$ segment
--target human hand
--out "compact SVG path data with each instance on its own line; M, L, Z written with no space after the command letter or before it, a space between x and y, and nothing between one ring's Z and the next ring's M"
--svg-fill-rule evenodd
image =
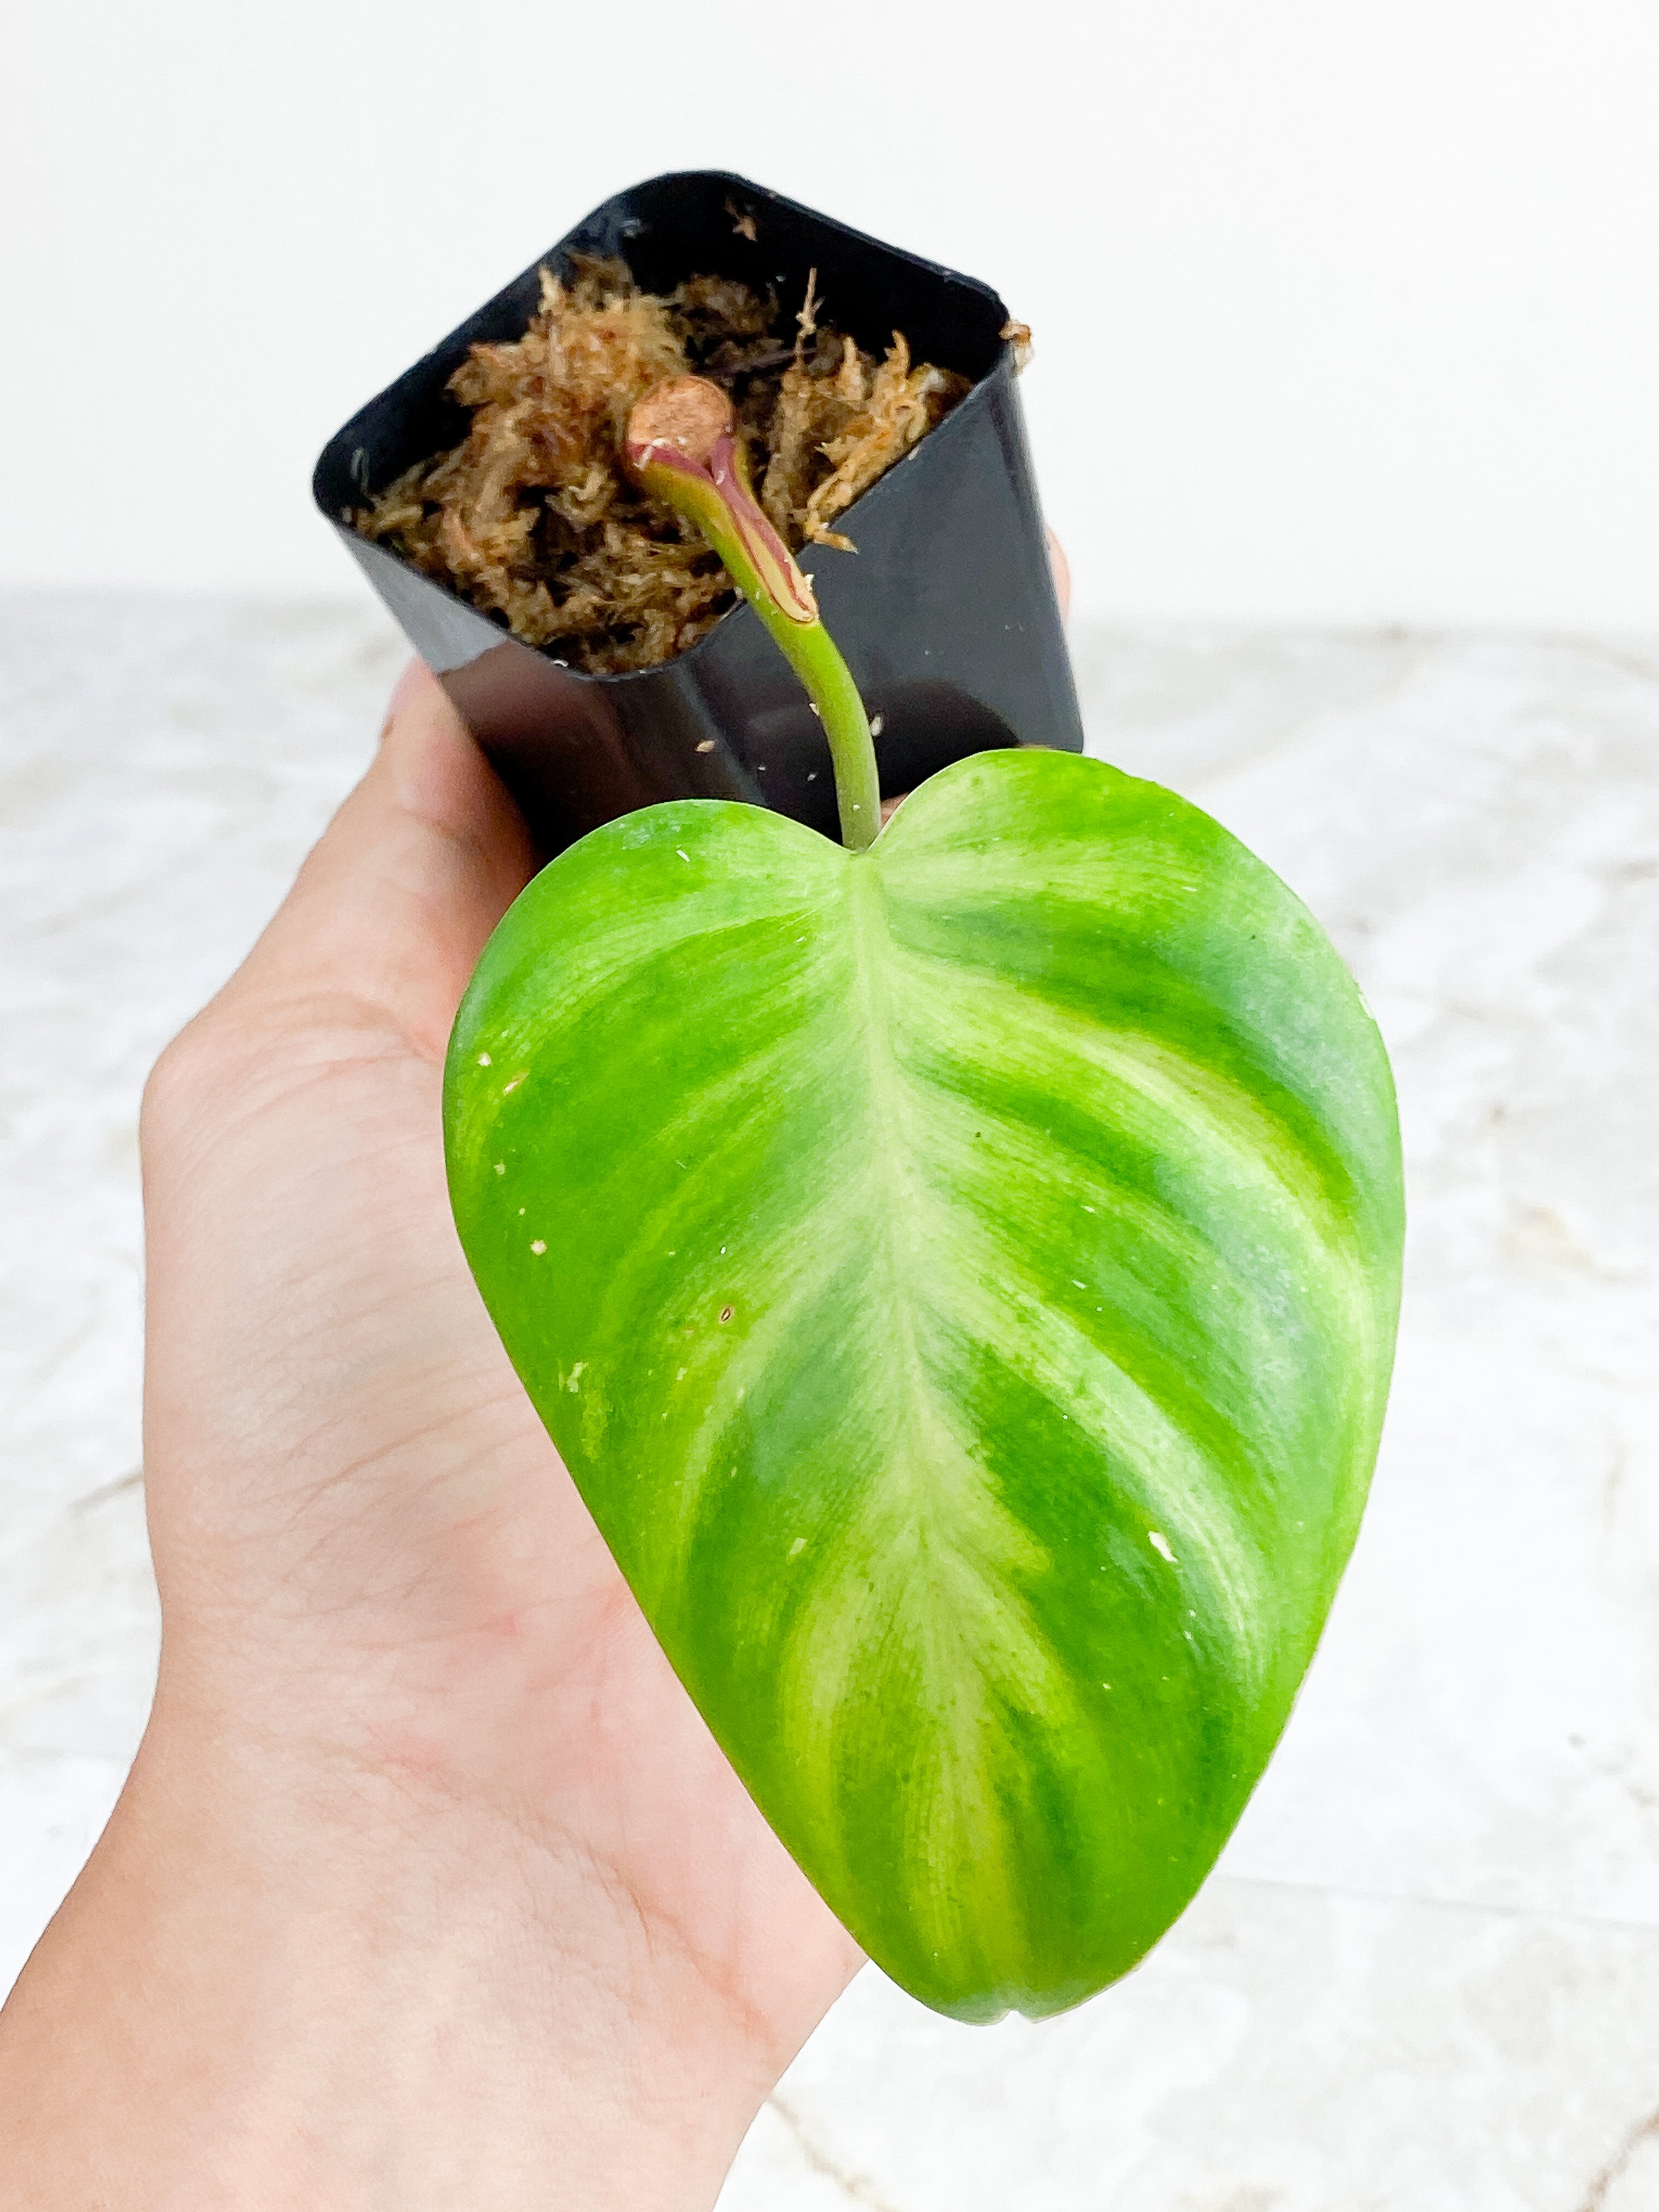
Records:
M421 2212L528 2204L665 2212L709 2204L757 2106L861 1959L761 1819L665 1662L507 1361L465 1267L447 1204L441 1130L441 1062L454 1012L484 941L532 866L523 824L431 677L416 663L398 686L379 752L242 969L162 1057L147 1092L143 1131L148 1249L145 1485L164 1625L160 1682L145 1741L109 1827L0 2017L0 2173L31 2210ZM1049 537L1062 613L1070 577Z
M761 1820L663 1659L507 1361L465 1267L447 1206L440 1120L442 1054L460 994L489 933L532 865L519 818L432 678L416 665L400 686L380 752L242 969L161 1058L146 1096L143 1133L148 1243L145 1485L165 1629L151 1726L111 1829L22 1979L0 2033L0 2128L9 2178L32 2207L362 2207L708 2204L757 2105L859 1963L858 1954Z

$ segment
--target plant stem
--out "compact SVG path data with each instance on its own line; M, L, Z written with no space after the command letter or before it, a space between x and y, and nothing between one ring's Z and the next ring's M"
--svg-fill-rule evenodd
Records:
M778 614L762 596L750 592L755 609L801 681L819 716L831 754L843 842L851 850L866 849L873 842L881 823L878 773L868 720L859 692L845 661L820 619L799 625Z
M851 673L822 622L808 581L754 497L730 402L719 386L690 376L658 386L637 404L629 422L624 453L636 480L692 521L704 535L796 672L818 714L831 752L843 843L854 852L868 848L880 830L880 786L868 720Z

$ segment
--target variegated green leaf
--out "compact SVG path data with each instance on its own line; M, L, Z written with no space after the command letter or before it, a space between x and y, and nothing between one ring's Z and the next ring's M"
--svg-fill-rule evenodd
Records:
M1335 951L1294 896L1212 821L1164 790L1066 754L1021 750L967 759L918 790L869 852L854 855L769 811L705 801L657 806L592 833L538 877L493 938L457 1022L447 1095L453 1196L468 1257L513 1359L671 1660L771 1824L845 1923L890 1974L927 2003L965 2019L1054 2012L1123 1973L1170 1925L1214 1860L1280 1733L1352 1541L1377 1443L1394 1340L1402 1213L1393 1090L1380 1038Z

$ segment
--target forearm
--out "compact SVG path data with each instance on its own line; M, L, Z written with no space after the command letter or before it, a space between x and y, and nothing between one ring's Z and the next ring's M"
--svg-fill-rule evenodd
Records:
M0 2017L0 2202L49 2212L222 2206L226 2212L422 2212L422 2208L626 2207L632 2212L710 2205L743 2130L769 2084L753 2055L697 2019L697 1978L669 1955L623 1978L592 1899L593 1877L464 1808L361 1771L251 1780L248 1753L191 1741L157 1720L110 1827Z

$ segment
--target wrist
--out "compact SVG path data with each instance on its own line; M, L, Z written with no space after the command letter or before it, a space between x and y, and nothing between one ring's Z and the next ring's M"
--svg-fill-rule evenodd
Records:
M0 2035L0 2132L9 2170L40 2212L103 2202L106 2188L134 2209L210 2200L233 2208L507 2207L540 2199L554 2180L562 2205L671 2212L712 2204L738 2142L775 2079L776 2063L726 2011L691 1957L559 1842L354 1760L322 1764L170 1708L163 1698L111 1827L20 1984ZM76 2021L76 2050L61 2034L65 2013ZM83 2093L92 2077L106 2086L94 2106Z

